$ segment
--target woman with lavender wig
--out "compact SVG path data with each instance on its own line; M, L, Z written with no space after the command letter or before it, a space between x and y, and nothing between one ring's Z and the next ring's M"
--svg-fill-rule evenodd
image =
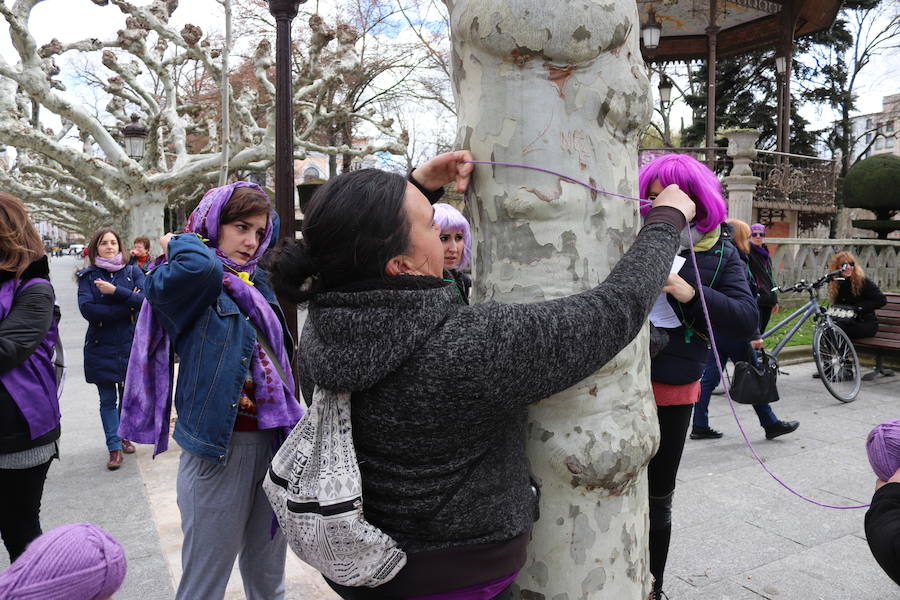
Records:
M234 563L238 559L247 600L278 600L284 598L285 539L281 531L272 532L273 514L260 484L275 450L304 412L295 396L290 354L292 343L265 271L256 265L273 236L272 205L267 195L255 183L239 182L208 191L190 217L182 235L167 234L159 240L165 254L147 276L147 302L139 318L126 388L121 430L134 441L156 445L156 453L166 450L168 439L171 350L181 358L174 401L178 416L173 436L182 449L177 480L177 500L183 524L182 575L176 598L183 600L221 600Z
M696 219L682 233L680 256L686 260L678 273L670 275L663 289L678 326L665 328L668 340L651 360L651 382L656 403L660 430L660 447L648 465L650 520L649 544L651 572L655 579L652 599L662 598L663 577L671 535L671 509L677 473L694 404L699 398L701 376L705 367L711 332L738 339L750 339L758 326L758 311L747 281L746 267L734 246L721 235L727 210L716 174L688 155L669 154L659 158L640 169L639 190L642 198L653 200L669 185L676 184L696 203ZM714 331L708 332L699 293L703 294ZM700 278L697 282L690 249L695 253Z
M128 264L123 257L121 239L112 228L102 228L94 234L87 248L88 266L78 272L78 300L80 312L89 324L85 337L84 354L84 369L86 381L97 385L100 402L100 415L109 456L106 466L108 470L117 470L123 463L123 453L133 454L135 448L127 438L120 438L118 431L121 400L134 331L136 317L143 301L144 273L138 266Z
M468 266L471 255L471 233L469 223L459 210L448 204L442 203L434 203L434 221L440 228L440 238L444 252L444 268L454 280L464 302L469 304L469 294L472 283L471 278L461 271Z

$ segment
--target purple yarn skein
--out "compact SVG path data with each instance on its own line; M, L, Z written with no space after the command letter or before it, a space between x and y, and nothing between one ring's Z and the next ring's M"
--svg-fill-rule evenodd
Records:
M892 477L900 466L900 418L879 424L869 433L866 444L869 461L872 468L879 479L886 481Z
M118 541L101 529L91 524L72 524L62 526L47 532L34 540L20 557L7 569L0 574L0 598L7 600L103 600L111 597L121 585L124 579L127 565L123 548Z

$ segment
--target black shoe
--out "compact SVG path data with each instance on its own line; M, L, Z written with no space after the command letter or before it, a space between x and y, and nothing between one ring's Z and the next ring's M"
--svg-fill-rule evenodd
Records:
M690 435L690 439L717 439L723 437L723 433L709 427L699 427L693 426Z
M817 379L821 379L821 376L818 371L817 371L812 374L812 378Z
M795 431L799 426L799 421L786 421L780 420L773 424L765 427L766 438L770 440L775 438Z

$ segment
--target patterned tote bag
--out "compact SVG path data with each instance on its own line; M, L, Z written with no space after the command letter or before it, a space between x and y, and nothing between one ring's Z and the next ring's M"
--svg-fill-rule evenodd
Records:
M336 393L316 387L312 405L273 458L268 475L263 482L263 488L292 550L302 560L315 568L333 582L346 586L377 586L391 580L406 563L406 555L391 537L365 520L363 513L362 484L352 437L349 393Z

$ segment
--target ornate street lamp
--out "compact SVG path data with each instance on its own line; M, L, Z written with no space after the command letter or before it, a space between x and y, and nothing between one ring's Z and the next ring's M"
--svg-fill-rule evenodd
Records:
M659 95L662 108L666 108L670 102L673 85L670 79L665 75L661 75L658 87Z
M140 116L136 113L131 114L131 123L122 128L123 140L123 145L126 153L129 157L138 162L142 159L144 155L146 139L148 135L148 129L140 123Z
M782 54L775 55L775 62L776 70L779 75L783 75L786 71L787 63L786 57Z
M661 34L662 26L656 18L654 9L651 7L649 11L647 21L641 28L641 32L643 43L645 48L652 50L657 48L659 44Z

